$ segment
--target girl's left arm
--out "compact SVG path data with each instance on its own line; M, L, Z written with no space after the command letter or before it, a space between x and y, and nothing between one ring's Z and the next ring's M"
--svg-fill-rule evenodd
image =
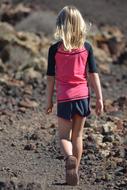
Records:
M100 79L98 73L89 73L89 75L90 83L93 88L96 95L96 114L99 115L102 113L103 113L103 99L101 87Z

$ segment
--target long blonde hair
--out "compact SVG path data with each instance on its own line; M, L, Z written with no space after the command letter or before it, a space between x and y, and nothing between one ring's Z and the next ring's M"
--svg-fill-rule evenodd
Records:
M67 6L65 6L58 14L56 22L56 30L54 34L55 39L60 40L62 40L65 49L71 51L71 49L73 49L83 47L84 42L86 37L86 33L87 29L86 24L79 10L75 7L71 5Z

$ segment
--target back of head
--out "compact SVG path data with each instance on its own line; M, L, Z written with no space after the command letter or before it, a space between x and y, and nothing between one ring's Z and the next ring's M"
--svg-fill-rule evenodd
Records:
M64 45L65 49L70 51L71 49L83 47L84 42L86 35L86 24L81 14L77 8L73 6L65 6L58 14L56 24L55 38L58 40L62 40L62 41Z

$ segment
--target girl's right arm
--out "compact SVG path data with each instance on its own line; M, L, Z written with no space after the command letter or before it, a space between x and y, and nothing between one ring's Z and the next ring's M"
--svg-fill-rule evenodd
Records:
M53 47L55 46L50 46L48 53L48 58L47 73L47 81L46 96L46 114L50 114L48 113L52 112L53 104L53 99L52 101L53 97L54 88L55 80L55 56L54 49Z
M47 76L47 87L46 96L47 100L46 105L46 114L48 114L52 112L53 104L53 99L52 101L54 89L55 80L55 76Z

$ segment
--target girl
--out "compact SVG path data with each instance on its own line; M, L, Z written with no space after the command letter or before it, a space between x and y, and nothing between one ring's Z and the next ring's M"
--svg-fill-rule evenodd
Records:
M78 172L81 158L82 154L82 139L83 129L86 118L90 113L89 103L90 97L90 93L88 84L87 79L87 73L89 73L90 84L93 86L96 96L96 114L98 115L103 112L103 102L100 81L97 71L92 48L90 44L85 41L86 33L86 25L81 14L76 7L72 6L66 6L59 12L56 23L56 29L55 36L58 40L57 42L50 46L48 56L47 79L47 97L46 114L52 113L53 104L53 100L52 102L55 80L56 82L57 104L58 127L60 142L60 147L65 159L66 175L66 181L68 185L75 185L79 184L79 176Z

